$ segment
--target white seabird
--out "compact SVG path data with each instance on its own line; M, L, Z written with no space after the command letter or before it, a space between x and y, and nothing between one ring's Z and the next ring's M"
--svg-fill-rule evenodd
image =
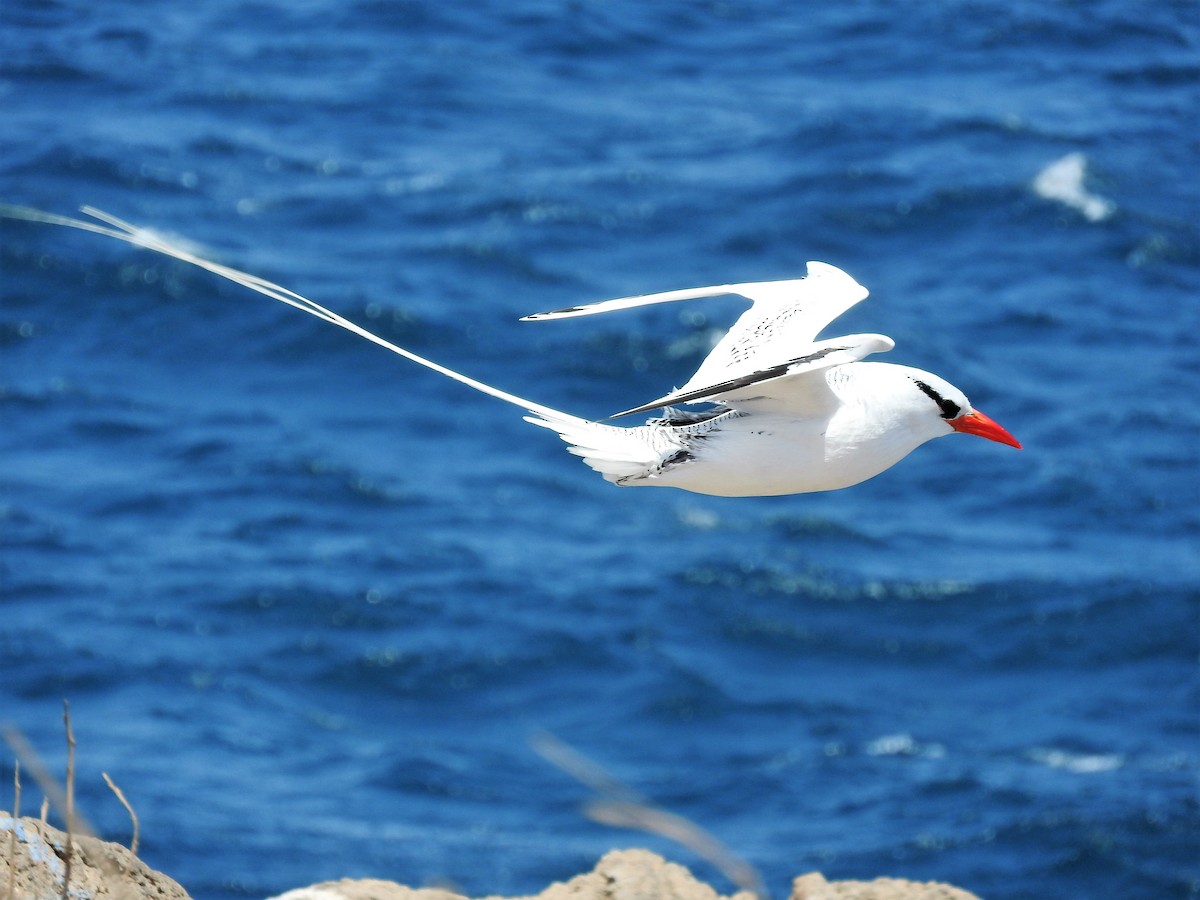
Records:
M893 349L894 341L881 334L860 334L816 341L819 330L868 295L868 291L843 271L829 264L809 261L807 278L713 286L630 297L527 316L526 321L570 318L660 303L733 294L749 299L751 304L683 387L610 418L664 408L662 416L628 428L590 420L538 404L465 376L385 340L315 302L265 279L204 259L150 231L88 206L82 209L94 222L8 205L0 206L0 216L71 227L105 235L188 262L354 333L416 363L526 411L525 421L555 431L585 463L609 481L622 486L666 486L716 496L784 495L846 488L882 473L928 440L959 432L1020 448L1019 442L1001 426L972 407L963 392L936 375L907 366L861 361L868 355ZM675 410L674 404L709 404L697 412Z

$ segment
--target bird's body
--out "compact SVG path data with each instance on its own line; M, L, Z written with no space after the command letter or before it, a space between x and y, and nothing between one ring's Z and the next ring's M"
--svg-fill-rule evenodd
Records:
M860 361L868 355L893 349L892 339L873 333L816 341L816 334L836 317L867 296L867 290L839 268L810 261L807 278L696 288L620 299L529 316L528 320L571 318L653 304L731 294L742 295L753 302L683 387L612 418L663 408L664 414L636 427L622 427L585 419L529 401L450 370L381 338L312 301L264 279L207 260L117 218L85 207L101 224L10 206L0 206L0 216L57 224L103 234L186 261L350 331L419 364L526 411L526 421L556 431L589 466L620 486L664 486L717 496L763 496L826 491L854 485L883 472L928 440L957 431L1020 447L1005 429L973 409L962 392L934 374L904 366ZM677 404L707 404L701 412L679 411Z
M813 379L828 396L825 403L813 403L803 416L744 403L739 408L717 407L708 414L681 413L670 408L665 415L635 428L620 428L600 423L542 419L544 423L572 444L572 450L607 479L622 486L666 486L717 496L766 496L831 490L852 486L885 471L928 440L954 431L941 417L927 418L920 404L898 404L890 391L916 377L933 378L929 373L885 363L854 363L831 367L814 374Z
M1020 446L1003 428L971 409L965 395L936 375L906 366L861 362L864 356L893 349L892 339L876 334L859 334L819 341L814 337L828 322L867 296L869 292L838 268L812 261L805 279L707 287L610 301L530 316L532 320L575 317L645 305L734 293L754 302L708 355L694 376L680 389L617 416L667 408L666 415L634 429L539 415L526 420L554 429L572 445L571 450L610 481L623 486L669 486L703 494L730 496L780 495L832 490L854 485L885 471L926 441L961 430ZM670 408L674 403L716 403L708 412L682 414Z

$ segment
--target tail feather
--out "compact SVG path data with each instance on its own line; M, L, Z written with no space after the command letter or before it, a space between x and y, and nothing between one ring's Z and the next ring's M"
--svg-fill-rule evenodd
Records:
M189 263L346 330L409 360L488 395L525 409L536 414L558 412L469 377L434 362L382 338L310 299L266 279L220 264L196 254L150 229L141 228L93 207L84 206L81 211L106 224L71 218L23 207L0 203L0 217L57 225L100 234Z
M629 428L610 426L562 413L548 415L546 410L540 410L534 415L524 417L526 422L555 431L569 446L569 452L582 458L583 462L611 482L648 475L657 469L663 458L663 448L657 446L662 440L655 440L656 432L644 426Z
M610 481L619 482L625 479L653 474L667 457L678 450L664 430L644 427L622 428L589 421L524 399L449 369L382 338L313 301L275 283L205 258L149 229L140 228L92 207L83 207L82 211L97 221L81 220L27 208L0 203L0 217L57 225L96 233L166 255L194 265L351 332L409 360L483 393L530 412L524 420L556 432L570 445L569 450Z

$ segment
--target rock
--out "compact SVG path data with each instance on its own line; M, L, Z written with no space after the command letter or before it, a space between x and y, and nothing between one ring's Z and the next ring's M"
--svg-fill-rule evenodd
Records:
M73 834L69 886L71 900L190 900L189 895L172 879L148 867L125 846ZM8 813L0 813L0 897L6 896L15 861L14 897L23 900L56 900L62 895L64 879L67 873L66 858L67 834L28 816L14 820Z
M743 892L727 897L720 895L711 887L696 880L686 868L645 850L611 851L600 860L593 871L548 887L538 895L507 900L755 900L751 893ZM795 879L791 900L980 900L975 895L947 885L881 878L870 882L851 881L829 882L820 874L812 873ZM412 889L387 881L345 879L290 891L270 900L470 900L463 895L440 889ZM487 897L480 900L506 900L499 897Z
M828 882L820 873L811 873L795 878L791 900L981 900L976 895L948 885L932 882L919 883L899 879L879 878L872 881L848 881Z
M687 869L646 850L634 849L608 852L592 871L546 888L539 895L507 900L756 900L748 891L725 897L695 878ZM69 888L72 900L191 900L182 887L170 878L149 868L124 846L91 838L73 835ZM0 812L0 898L5 898L14 859L16 863L14 897L23 900L56 900L61 897L65 873L66 833L31 818L14 819ZM980 900L975 895L947 885L882 878L870 882L852 881L829 882L817 872L796 878L790 900ZM374 879L344 879L289 891L270 900L470 900L459 893L437 888L412 889L393 882ZM9 848L12 834L16 837L12 855ZM506 900L494 895L480 900Z
M726 898L695 878L688 870L646 850L614 850L596 863L596 868L567 882L554 883L533 898L501 898L490 896L481 900L755 900L746 892ZM415 890L387 881L362 880L358 882L344 877L342 881L329 881L279 895L270 900L469 900L465 896L434 888Z
M553 884L537 896L537 900L660 900L727 900L709 886L696 880L687 868L667 861L655 854L645 850L634 849L621 851L611 851L600 860L592 872L578 876L565 883ZM743 892L735 895L729 900L755 900L751 894Z
M488 897L481 900L755 900L747 891L726 898L698 880L683 866L669 862L649 851L635 849L609 852L597 864L594 871L571 878L569 882L552 884L535 897L513 898ZM384 881L344 879L287 892L270 900L470 900L462 895L439 889L412 889Z
M432 888L412 889L393 882L374 879L344 879L334 882L325 882L308 887L291 890L270 900L468 900L461 895L445 890Z

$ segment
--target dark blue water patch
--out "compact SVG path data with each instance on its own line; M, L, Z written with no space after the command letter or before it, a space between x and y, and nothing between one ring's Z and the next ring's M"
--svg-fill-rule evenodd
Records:
M27 59L10 61L5 74L17 81L26 81L36 83L44 89L48 84L75 90L89 85L95 73L89 71L61 60L39 58L36 54Z
M13 548L26 547L41 553L69 553L72 548L64 539L62 531L51 522L40 518L33 512L10 502L0 508L0 521L3 521L7 540ZM48 579L38 583L49 588L54 582ZM12 572L11 564L3 564L6 575ZM14 584L10 580L9 587Z
M1187 628L1198 612L1193 590L1156 585L1027 583L981 585L962 582L902 583L847 583L828 573L710 566L691 570L683 575L699 603L710 595L716 605L729 593L751 598L741 610L709 610L722 620L728 637L763 652L771 648L785 655L846 655L873 659L881 665L988 667L1102 666L1174 659L1181 664L1195 650ZM1148 614L1155 625L1130 636L1125 624L1132 615ZM870 633L858 634L849 622L867 614L877 623ZM970 638L960 642L965 627Z
M1115 83L1144 86L1158 86L1169 87L1193 82L1200 73L1200 68L1185 61L1174 63L1166 63L1137 65L1127 69L1117 69L1111 72L1109 76Z

